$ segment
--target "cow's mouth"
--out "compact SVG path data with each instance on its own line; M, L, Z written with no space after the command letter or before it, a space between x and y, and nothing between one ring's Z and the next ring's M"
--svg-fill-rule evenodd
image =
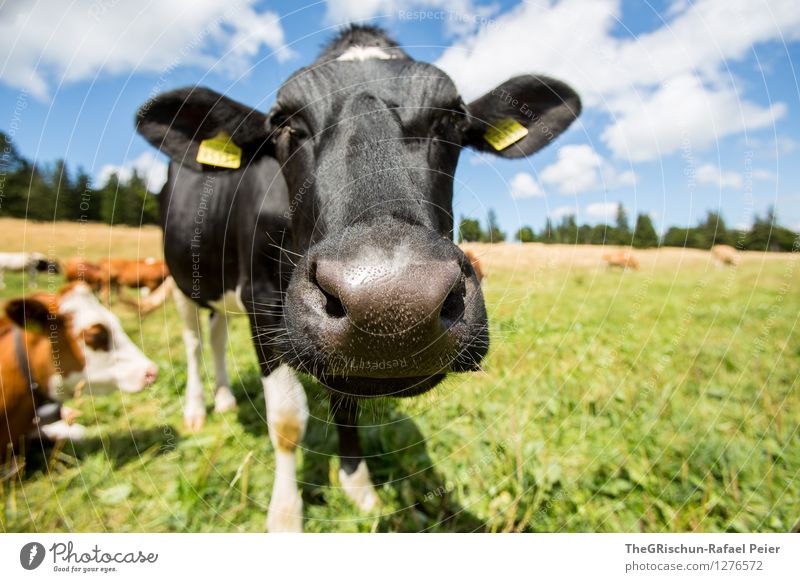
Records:
M474 269L458 247L434 231L397 223L379 226L357 225L346 228L339 236L328 238L312 247L294 271L285 296L284 311L283 359L295 368L313 375L333 389L356 396L409 396L429 390L448 373L476 370L488 347L488 333L482 293Z
M385 378L381 379L347 376L324 376L321 380L328 389L337 393L360 398L395 397L410 397L422 394L430 390L440 383L445 377L445 373L428 376L401 378Z

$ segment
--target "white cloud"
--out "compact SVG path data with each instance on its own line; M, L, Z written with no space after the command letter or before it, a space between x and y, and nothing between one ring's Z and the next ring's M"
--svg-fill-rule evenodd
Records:
M704 164L696 169L695 176L696 181L700 184L710 184L718 187L722 189L727 188L741 189L744 182L742 175L735 172L723 171L718 167L712 164Z
M545 193L534 177L527 173L519 172L510 180L511 196L516 199L521 199L537 197L543 197Z
M609 223L615 218L619 207L619 204L615 202L599 202L590 204L585 209L585 213L588 217L599 220L600 222Z
M742 132L771 126L787 112L785 104L777 103L764 107L742 100L733 86L710 88L704 85L697 76L684 75L671 79L649 95L643 94L618 98L619 117L602 133L602 139L611 149L617 157L634 161L651 160L683 148L691 150L707 148L726 136Z
M618 172L599 154L589 146L581 144L564 146L559 149L556 162L544 168L541 174L542 182L555 185L560 193L567 195L573 195L593 190L613 188L621 186L634 184L636 179L635 174L631 171Z
M554 209L548 213L549 217L554 220L559 220L567 216L572 215L578 215L578 210L577 206L561 206Z
M700 149L725 136L770 125L785 114L785 104L777 103L764 106L745 99L729 68L729 62L746 57L755 44L770 41L789 42L800 38L800 13L794 0L776 0L768 3L750 0L702 0L692 3L676 2L662 26L635 37L619 37L619 24L622 14L619 0L565 0L547 2L523 3L498 16L495 26L485 27L455 43L443 53L437 64L451 75L467 98L474 98L515 74L539 71L567 81L579 91L586 107L607 112L613 120L602 136L615 157L637 161L651 160L679 149L685 140Z
M102 72L121 75L136 72L163 72L179 64L212 67L217 66L230 74L241 74L263 45L274 52L275 57L283 62L294 54L285 44L283 28L275 12L258 12L252 6L255 0L221 3L214 0L172 0L168 2L97 2L82 4L52 0L40 0L36 2L16 4L12 9L4 8L0 20L0 52L5 60L0 71L0 79L8 85L26 89L38 98L47 98L53 87L61 83L92 79Z
M752 175L753 179L757 180L768 181L776 181L777 177L773 172L766 170L761 169L757 169L752 171Z
M157 158L155 153L147 151L141 154L138 158L128 161L121 165L115 165L109 164L102 167L98 173L95 181L97 186L101 187L105 185L113 174L117 174L118 178L123 182L127 182L132 176L134 170L144 179L150 192L159 193L167 178L167 164Z

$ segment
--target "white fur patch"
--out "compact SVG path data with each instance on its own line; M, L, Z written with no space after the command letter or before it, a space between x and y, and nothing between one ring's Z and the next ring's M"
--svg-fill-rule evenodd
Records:
M362 460L355 471L349 476L342 468L339 472L339 478L342 488L349 499L361 510L367 512L379 505L380 501L370 477L368 468L366 462Z
M76 386L82 381L86 379L84 372L72 372L65 377L61 374L54 374L48 380L48 396L53 400L61 402L66 400L72 397L75 391Z
M117 390L128 392L137 392L145 388L145 375L148 369L156 369L155 364L146 357L126 334L118 318L97 300L88 286L84 284L75 284L73 288L62 296L59 305L59 313L71 315L73 334L78 337L82 330L96 324L104 325L112 336L109 351L90 349L84 345L86 364L84 372L88 380L87 390L96 395L108 393Z
M338 61L355 61L378 60L388 60L395 59L398 57L386 51L383 48L374 46L366 47L355 45L350 48L336 59Z
M276 462L275 478L267 518L267 529L271 532L302 532L302 501L296 479L296 451L282 449L280 431L292 426L297 430L297 434L283 435L300 440L305 430L309 414L306 394L294 371L286 365L281 365L262 381L266 403L269 432L275 450Z
M83 426L79 424L69 424L65 421L61 420L48 424L42 425L39 430L44 436L53 441L64 440L77 441L82 440L85 436L87 429Z
M246 314L246 310L241 298L241 288L237 286L236 291L227 291L219 299L208 302L211 307L220 314L235 314L239 315Z

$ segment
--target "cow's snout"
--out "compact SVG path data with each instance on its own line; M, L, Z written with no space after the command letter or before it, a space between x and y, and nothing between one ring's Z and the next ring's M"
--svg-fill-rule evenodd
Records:
M456 245L433 231L401 224L377 227L352 227L338 237L326 240L312 248L293 274L287 293L284 311L286 326L284 357L292 364L319 377L329 387L361 396L382 395L409 395L429 389L448 372L476 370L488 347L486 316L480 286L470 263Z
M317 285L324 299L324 317L320 324L326 327L327 341L343 346L372 342L401 343L420 349L426 349L436 344L456 321L463 316L464 308L465 282L461 267L456 261L433 261L420 263L352 261L345 262L322 259L311 267L310 280Z
M152 384L156 381L158 374L158 367L154 364L150 364L145 370L143 382L144 387L150 386Z

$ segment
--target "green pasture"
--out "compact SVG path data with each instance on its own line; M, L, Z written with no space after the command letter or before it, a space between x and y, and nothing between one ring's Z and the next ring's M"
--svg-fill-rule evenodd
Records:
M449 378L441 387L415 400L370 401L361 418L363 442L383 506L371 515L358 514L338 487L337 431L327 423L328 403L324 390L312 378L304 378L313 414L298 462L307 531L513 531L536 532L565 531L788 531L800 519L800 264L792 253L777 259L748 258L736 269L714 267L710 262L660 261L626 272L581 266L543 269L491 269L484 285L494 341L483 372ZM90 431L86 441L52 449L27 451L24 475L3 482L0 489L0 531L214 532L263 532L275 464L264 420L264 398L245 319L232 319L229 366L239 411L209 416L204 431L192 435L182 429L181 402L186 373L180 325L172 303L143 319L122 304L114 307L130 336L162 368L158 382L144 393L72 400ZM7 274L2 299L22 293L22 275ZM208 402L210 406L213 370L206 350Z

